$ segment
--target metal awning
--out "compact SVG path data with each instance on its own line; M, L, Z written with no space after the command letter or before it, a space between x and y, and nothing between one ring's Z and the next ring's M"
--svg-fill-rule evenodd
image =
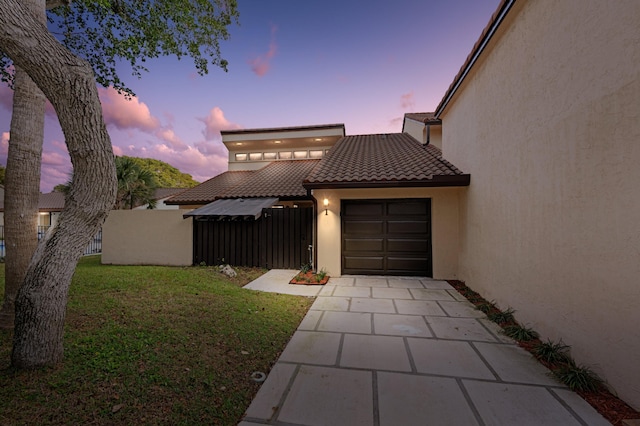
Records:
M256 220L261 216L263 208L269 208L279 201L279 198L240 198L236 199L220 199L183 215L183 218L192 217L196 220Z

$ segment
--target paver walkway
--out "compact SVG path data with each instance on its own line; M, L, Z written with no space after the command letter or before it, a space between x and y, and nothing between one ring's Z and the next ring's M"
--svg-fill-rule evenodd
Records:
M610 424L581 398L550 377L547 370L511 340L499 333L499 327L488 320L445 281L417 278L345 276L331 279L325 287L313 287L318 296L248 409L241 426L264 424L279 425L535 425L605 425Z

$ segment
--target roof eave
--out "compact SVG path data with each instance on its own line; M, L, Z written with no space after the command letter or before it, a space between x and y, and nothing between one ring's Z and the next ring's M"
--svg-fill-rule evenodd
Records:
M462 174L453 176L435 176L431 179L418 180L374 181L349 181L319 182L306 182L302 185L309 190L314 189L328 189L371 188L389 188L412 187L461 187L470 185L470 174Z
M470 71L477 61L502 22L517 0L502 0L488 25L484 29L480 37L462 66L437 107L435 111L435 118L439 119L444 110L450 102L453 97Z

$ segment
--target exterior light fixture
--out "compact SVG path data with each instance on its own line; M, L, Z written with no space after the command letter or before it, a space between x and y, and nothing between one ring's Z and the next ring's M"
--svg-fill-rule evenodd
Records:
M328 211L329 201L326 197L323 202L323 204L325 208L325 215L328 215Z
M274 143L276 144L280 144L281 142L281 140L275 140Z
M317 142L322 141L322 138L316 138L313 140Z

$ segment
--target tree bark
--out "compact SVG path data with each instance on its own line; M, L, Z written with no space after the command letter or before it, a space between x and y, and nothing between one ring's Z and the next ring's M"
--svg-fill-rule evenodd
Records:
M14 328L15 298L25 276L28 265L37 245L37 225L42 147L44 128L44 115L45 97L35 84L23 70L16 68L15 87L5 182L5 276L5 292L4 301L0 315L0 328Z
M0 311L0 328L10 329L14 328L15 304L16 296L25 276L27 268L38 242L36 232L37 228L42 149L44 133L45 96L27 74L16 66L14 86L13 106L5 180L5 211L4 215L5 259L5 288L3 305ZM44 1L32 0L27 3L42 22L46 20Z
M114 203L116 192L116 176L112 148L103 118L92 68L87 62L78 58L57 42L35 15L17 0L0 0L0 47L13 61L15 65L25 70L51 102L57 112L74 169L72 188L66 199L58 224L51 229L37 247L28 268L23 285L17 294L12 365L19 368L29 368L57 364L63 357L62 340L68 290L77 262L90 238L97 232Z

